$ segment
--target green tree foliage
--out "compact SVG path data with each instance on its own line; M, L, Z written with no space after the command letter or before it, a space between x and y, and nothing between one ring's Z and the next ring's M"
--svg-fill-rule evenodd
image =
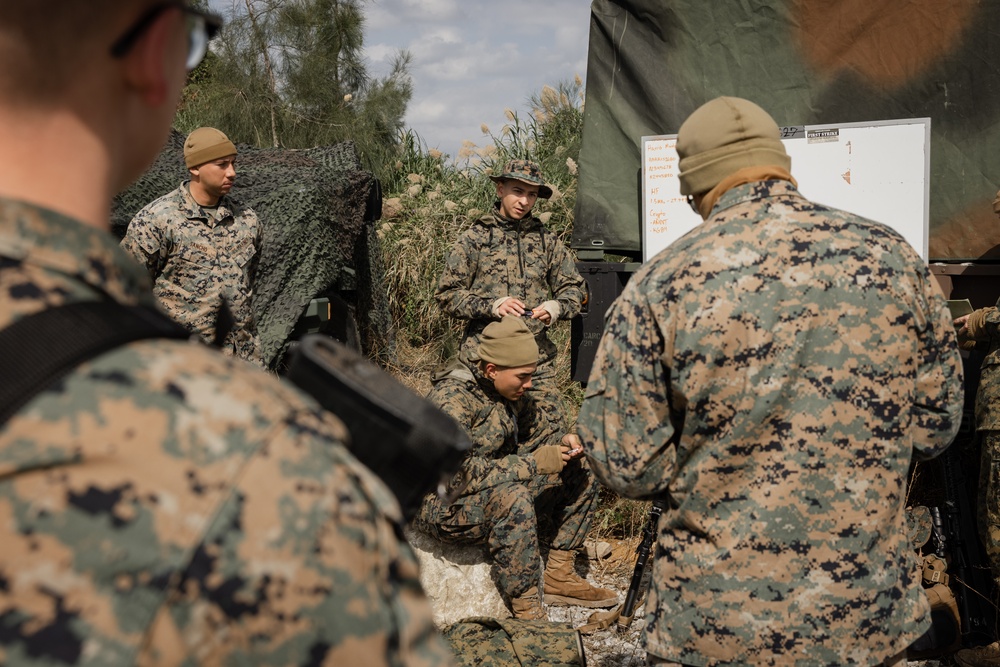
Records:
M412 89L409 75L410 55L404 51L397 53L388 76L373 79L362 57L364 18L360 0L234 0L226 16L226 26L205 61L191 74L175 123L182 133L206 124L223 129L234 141L263 146L303 148L354 140L368 166L379 172L389 155L396 151Z

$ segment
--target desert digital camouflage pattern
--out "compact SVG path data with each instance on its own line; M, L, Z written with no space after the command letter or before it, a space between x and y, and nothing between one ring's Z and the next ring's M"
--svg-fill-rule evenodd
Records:
M386 488L345 451L343 425L297 391L241 361L229 358L198 342L155 340L130 344L88 362L36 398L0 430L0 661L5 665L402 665L431 666L452 664L448 649L433 627L412 551L401 539L400 510ZM112 236L30 205L0 199L0 326L51 305L109 297L126 304L154 304L144 271L118 248Z
M501 297L510 296L520 299L529 308L536 308L549 299L558 301L560 308L559 319L570 319L580 312L584 295L584 280L576 268L574 258L560 238L543 226L538 218L531 216L518 220L506 218L495 207L491 214L481 218L460 236L450 254L440 278L435 297L443 310L453 317L467 321L460 348L460 355L465 359L476 359L481 333L486 326L500 319L491 312L494 302ZM526 317L523 321L534 334L539 348L539 362L530 392L553 419L563 412L558 394L553 363L557 350L547 333L547 327L539 320Z
M500 589L512 598L522 596L530 587L542 585L539 540L557 550L575 551L581 547L589 529L598 493L598 483L580 458L568 462L560 474L539 474L532 453L538 446L559 444L562 434L559 425L548 418L529 394L514 402L504 399L476 368L459 362L436 377L428 398L467 430L473 444L461 468L450 483L450 490L467 481L467 486L456 501L449 506L433 495L426 497L414 522L417 527L445 542L488 543ZM536 498L540 508L536 515Z
M931 117L929 258L958 259L1000 256L1000 228L990 206L1000 178L1000 41L995 30L1000 21L1000 0L837 0L756 0L752 2L706 2L702 0L593 0L591 10L586 109L579 167L579 189L571 247L638 254L641 249L639 180L641 136L676 133L691 111L719 95L744 97L767 109L780 126Z
M945 449L959 429L963 402L962 368L954 330L945 301L917 253L888 227L806 201L788 181L772 180L740 185L723 194L709 219L641 267L609 311L578 423L578 431L597 477L629 498L668 498L670 507L660 519L646 632L647 650L665 659L691 665L734 664L785 665L876 664L901 652L929 626L929 615L905 521L906 477L911 456L933 457Z
M208 342L213 341L220 304L225 299L234 317L235 325L223 342L223 350L238 357L263 364L252 305L253 289L262 230L254 211L239 204L230 197L223 197L216 209L201 207L190 195L186 182L178 188L154 201L138 212L129 225L121 246L148 270L156 297L169 315Z

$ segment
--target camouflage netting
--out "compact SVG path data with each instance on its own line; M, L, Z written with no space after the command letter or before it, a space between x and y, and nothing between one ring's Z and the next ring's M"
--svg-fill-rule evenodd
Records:
M1000 258L1000 231L991 204L1000 182L1000 47L996 27L1000 21L1000 0L941 2L937 0L756 0L752 2L707 2L703 0L595 0L592 4L586 107L572 248L638 253L641 246L638 175L641 136L676 133L683 120L699 105L721 94L750 98L770 112L780 126L840 123L931 117L930 252L931 259Z
M367 354L385 359L391 355L392 341L387 299L384 294L380 251L372 225L364 220L368 197L375 183L372 173L362 170L352 142L301 150L255 148L239 144L238 178L231 195L256 210L264 230L254 301L264 360L273 367L283 355L296 322L313 297L335 295L344 298L356 312L362 347ZM148 203L177 187L188 175L182 156L183 137L174 131L149 171L113 201L112 230L121 238L131 218Z

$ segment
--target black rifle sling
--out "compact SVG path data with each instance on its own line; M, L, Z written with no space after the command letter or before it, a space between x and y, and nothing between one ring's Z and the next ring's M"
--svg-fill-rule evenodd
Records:
M0 428L36 395L52 385L82 363L112 349L136 340L152 338L188 339L191 333L165 315L148 307L123 305L113 301L87 301L53 307L23 318L0 330Z

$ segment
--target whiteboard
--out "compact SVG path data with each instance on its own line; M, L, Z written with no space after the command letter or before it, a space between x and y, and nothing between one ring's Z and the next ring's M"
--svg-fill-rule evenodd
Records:
M847 211L886 224L902 235L926 262L928 255L930 118L807 126L781 127L782 140L791 159L791 172L797 181L800 193L811 201ZM643 236L642 240L643 260L648 260L703 221L680 193L675 135L642 136Z

